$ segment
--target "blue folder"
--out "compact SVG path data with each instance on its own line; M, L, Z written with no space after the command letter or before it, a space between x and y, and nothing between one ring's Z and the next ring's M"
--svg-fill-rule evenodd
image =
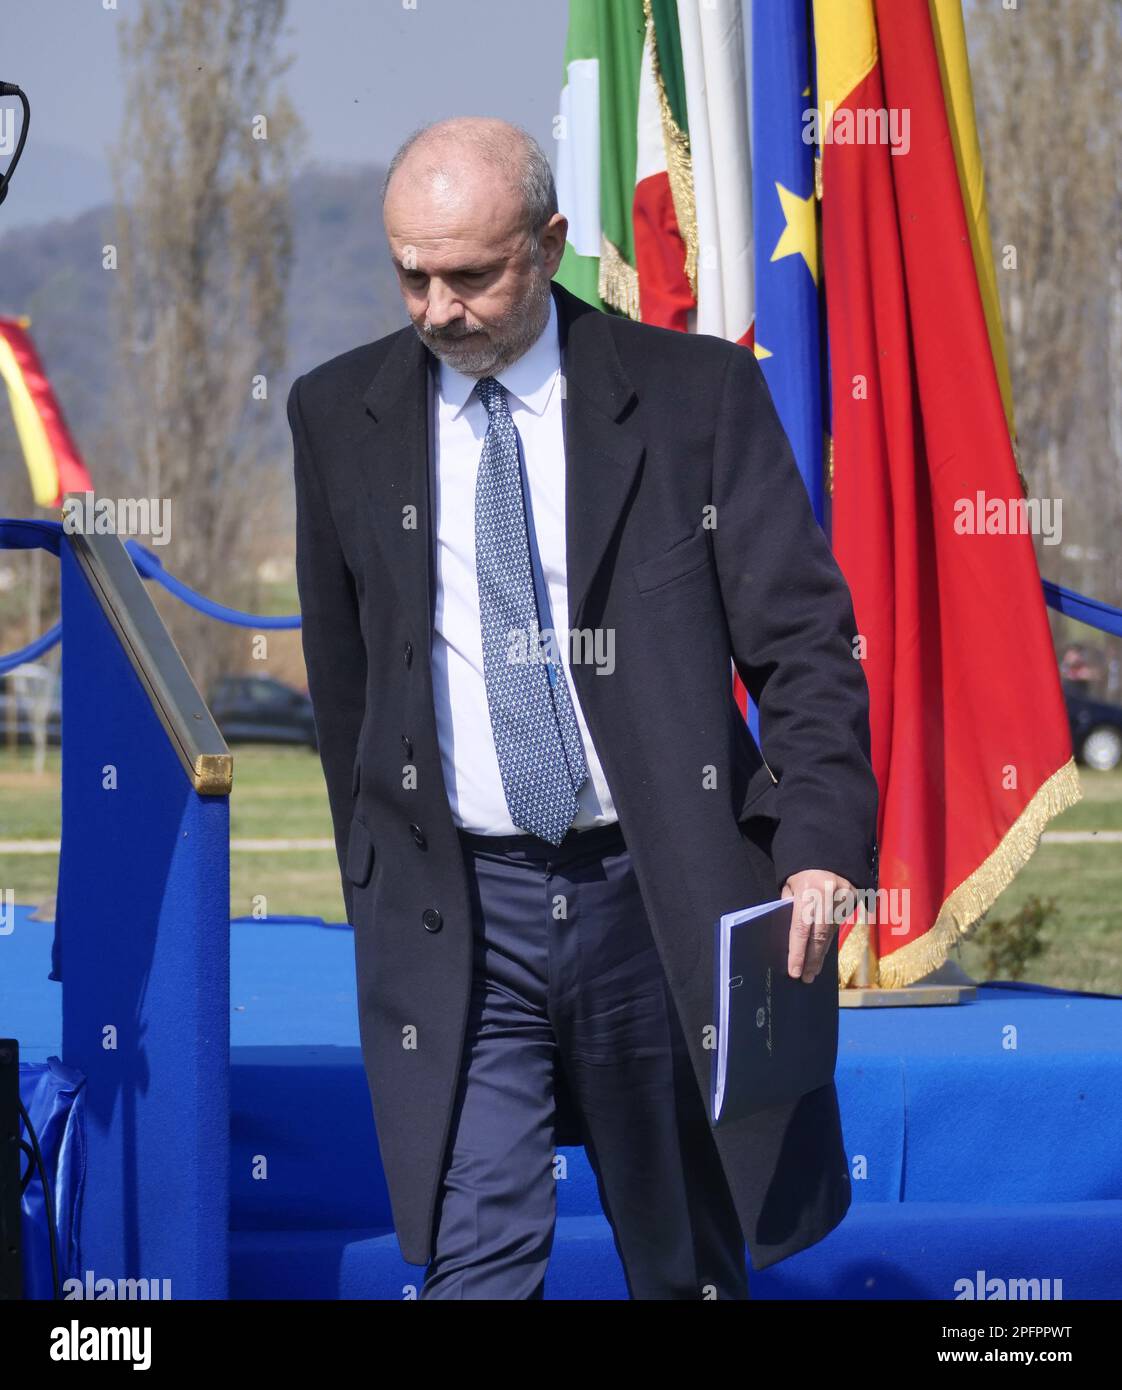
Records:
M790 1101L833 1081L838 1049L837 935L836 931L819 974L810 984L788 975L787 964L793 901L786 898L723 915L716 926L715 1005L717 1036L712 1065L711 1118L714 1126L726 1125L773 1106Z

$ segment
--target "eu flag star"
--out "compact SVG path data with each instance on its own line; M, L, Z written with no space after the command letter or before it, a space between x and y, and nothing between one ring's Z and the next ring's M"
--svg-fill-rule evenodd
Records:
M804 199L777 182L775 186L785 220L785 227L770 258L772 262L791 255L801 255L816 285L818 281L817 226L814 191Z

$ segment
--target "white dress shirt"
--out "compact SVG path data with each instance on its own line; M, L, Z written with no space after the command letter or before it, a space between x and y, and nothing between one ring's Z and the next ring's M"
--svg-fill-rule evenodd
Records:
M489 417L475 389L476 380L440 361L435 394L435 567L436 585L432 663L437 733L454 824L472 833L502 835L526 833L511 821L494 744L485 684L475 548L475 483ZM558 635L553 649L561 659L590 774L578 794L573 828L582 829L618 819L571 677L566 559L565 467L561 409L560 356L555 303L551 295L549 320L540 337L522 356L495 377L506 389L511 415L521 439L530 496L529 506L551 612L539 615L542 630L553 627Z

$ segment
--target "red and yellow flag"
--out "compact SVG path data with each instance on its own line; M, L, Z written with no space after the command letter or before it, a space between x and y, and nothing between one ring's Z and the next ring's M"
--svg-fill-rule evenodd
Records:
M1010 435L1011 409L957 0L814 0L822 170L823 247L830 355L833 444L832 543L852 592L870 692L874 766L880 790L878 920L842 930L842 983L851 978L872 932L882 986L904 985L926 974L1004 889L1031 854L1047 821L1081 796L1025 502Z
M61 506L66 491L92 491L93 484L79 454L27 329L29 321L25 319L0 318L0 376L7 386L12 414L29 473L35 502L42 507Z

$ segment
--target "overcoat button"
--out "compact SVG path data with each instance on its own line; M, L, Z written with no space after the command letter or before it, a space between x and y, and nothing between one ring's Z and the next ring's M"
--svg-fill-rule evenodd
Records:
M419 848L425 848L426 844L426 839L421 829L418 825L410 823L409 829L413 839Z
M428 931L434 933L439 931L442 926L442 916L440 912L433 908L425 909L422 915L422 920L424 928Z
M406 758L411 759L413 755L413 745L411 740L408 736L403 734L401 738L402 747Z
M403 648L405 667L411 666L413 651L413 646L410 641L406 641Z

